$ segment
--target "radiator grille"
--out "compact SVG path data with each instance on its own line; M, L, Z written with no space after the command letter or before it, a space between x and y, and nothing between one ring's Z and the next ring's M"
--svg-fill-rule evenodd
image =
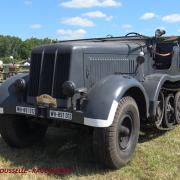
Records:
M29 96L37 96L38 94L39 80L40 74L41 64L42 54L32 54L31 60L30 75L29 90Z
M33 54L32 53L31 61L30 80L29 84L28 95L34 97L44 94L48 94L56 98L63 98L64 100L65 96L62 93L62 84L69 79L70 58L70 53L62 53L57 51L57 49L52 52L44 52L43 56L43 52L38 54L37 53Z
M62 88L61 88L63 83L68 80L69 71L70 63L70 54L58 54L57 59L55 70L54 89L53 87L53 96L57 98L65 98L65 97L62 93Z
M112 58L102 59L100 58L98 59L95 58L91 60L90 59L88 64L89 74L90 74L88 79L89 79L91 84L93 85L96 82L107 76L115 73L116 74L133 74L135 70L136 64L136 63L135 59L128 59Z
M48 54L44 54L44 57L42 65L42 69L40 75L40 81L39 90L39 94L47 94L51 95L52 87L53 78L54 66L55 56L55 52L54 54L50 54L46 53Z

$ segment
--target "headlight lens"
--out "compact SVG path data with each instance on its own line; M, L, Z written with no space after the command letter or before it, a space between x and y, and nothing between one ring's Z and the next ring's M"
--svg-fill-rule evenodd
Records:
M62 90L63 94L69 97L73 97L75 93L75 89L76 87L74 82L70 81L68 81L64 82L64 84L62 86Z
M14 84L15 88L17 92L21 92L25 90L26 88L26 81L23 79L17 79Z

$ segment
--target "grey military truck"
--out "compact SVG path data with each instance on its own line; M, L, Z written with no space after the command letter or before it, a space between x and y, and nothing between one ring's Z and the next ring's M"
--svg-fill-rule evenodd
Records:
M112 37L63 41L49 45L37 47L32 50L30 72L25 74L18 74L5 81L0 87L0 132L3 139L11 146L21 148L39 142L45 135L48 126L57 126L64 124L69 127L73 125L77 127L82 126L92 130L94 151L98 159L108 168L117 169L129 162L137 144L140 130L140 125L151 123L161 130L168 130L174 128L180 121L180 37L164 37L165 31L158 29L153 37L149 37L132 32L122 37Z

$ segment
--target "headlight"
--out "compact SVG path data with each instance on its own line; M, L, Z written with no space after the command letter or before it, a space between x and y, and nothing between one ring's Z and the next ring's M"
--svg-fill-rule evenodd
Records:
M26 81L23 79L17 79L14 84L15 88L17 92L21 92L25 90L26 88Z
M62 86L62 90L63 94L69 97L73 97L75 93L75 89L76 87L74 82L70 81L68 81L64 82L64 84Z

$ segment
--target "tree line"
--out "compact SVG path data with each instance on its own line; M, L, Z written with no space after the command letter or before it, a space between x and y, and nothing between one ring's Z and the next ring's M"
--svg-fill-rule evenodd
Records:
M32 48L33 48L40 45L47 44L51 43L52 41L51 39L47 38L41 39L35 38L31 38L23 41L22 39L14 36L8 36L0 35L0 61L1 59L4 63L8 63L12 62L12 56L13 58L13 62L16 62L27 59L31 56L31 52Z

